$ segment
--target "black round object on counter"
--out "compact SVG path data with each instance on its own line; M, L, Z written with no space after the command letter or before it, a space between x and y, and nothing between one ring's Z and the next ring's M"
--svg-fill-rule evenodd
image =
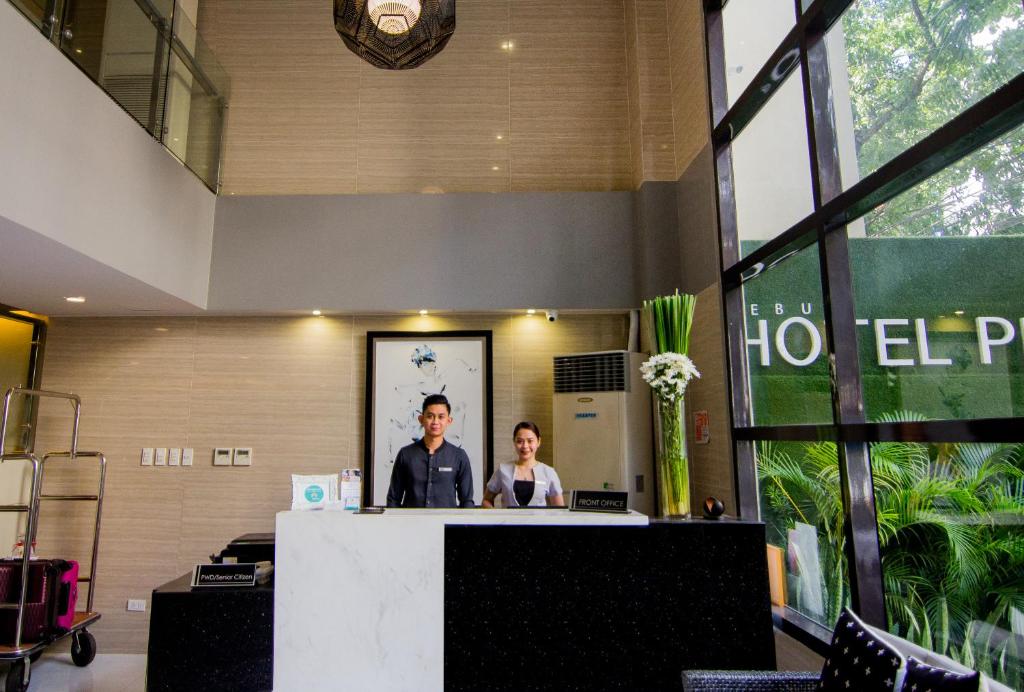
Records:
M719 500L712 496L708 496L703 503L703 513L705 518L712 519L717 519L724 513L724 504Z

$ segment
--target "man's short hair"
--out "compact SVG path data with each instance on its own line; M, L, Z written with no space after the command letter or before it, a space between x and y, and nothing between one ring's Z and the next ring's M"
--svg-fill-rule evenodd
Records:
M440 404L445 406L449 415L451 412L451 406L446 396L442 394L432 394L427 396L424 400L421 412L425 412L430 406Z

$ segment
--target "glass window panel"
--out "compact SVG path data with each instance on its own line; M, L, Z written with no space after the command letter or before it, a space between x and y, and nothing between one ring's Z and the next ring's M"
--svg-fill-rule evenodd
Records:
M1024 265L1024 125L970 155L865 216L859 238L851 232L850 253L854 283L865 410L871 420L905 410L933 420L1024 416L1024 276L1019 269Z
M751 420L754 426L829 423L833 421L831 401L827 343L825 338L819 265L816 245L812 245L743 284L745 334L749 372L749 388L752 405ZM734 386L744 386L748 383L734 383Z
M848 572L844 549L842 498L836 444L828 442L794 442L760 441L753 443L757 469L761 518L765 522L768 546L769 573L783 573L786 580L781 592L786 608L792 609L831 630L842 608L850 603ZM780 590L774 583L773 601L778 605Z
M68 3L61 40L61 49L102 87L117 102L151 133L159 136L162 130L164 92L168 55L167 36L162 34L134 0L73 0ZM165 0L160 0L153 5L169 18L172 5Z
M1024 444L949 444L933 445L902 442L871 444L871 453L887 613L891 631L929 649L951 657L1015 689L1024 689L1022 670L1024 623L1024 582L1020 579L1024 571L1024 486L1020 477L1024 466Z
M225 107L229 80L188 17L182 11L175 14L174 26L175 44L170 57L168 76L167 103L165 111L164 144L212 189L217 188Z
M844 187L850 187L972 105L1024 71L1024 5L1018 0L949 0L945 2L922 2L915 0L857 0L829 32L828 38L835 113Z
M11 0L12 4L22 12L36 27L41 29L46 15L46 2L43 0Z
M795 24L795 12L792 0L730 0L722 10L728 104L730 108Z
M779 234L813 211L810 169L800 73L797 69L785 81L779 89L731 145L737 227L740 241L763 241ZM753 248L753 243L743 242L742 247Z

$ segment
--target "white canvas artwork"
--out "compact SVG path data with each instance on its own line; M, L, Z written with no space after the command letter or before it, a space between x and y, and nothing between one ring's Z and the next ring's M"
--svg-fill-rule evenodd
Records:
M482 337L434 337L426 333L420 338L378 338L373 345L373 451L373 504L384 505L396 454L400 449L422 437L422 428L418 420L424 398L431 394L442 393L450 400L452 421L445 435L446 441L464 449L470 460L473 474L474 500L478 505L482 500L485 466L487 401L485 379L485 343Z

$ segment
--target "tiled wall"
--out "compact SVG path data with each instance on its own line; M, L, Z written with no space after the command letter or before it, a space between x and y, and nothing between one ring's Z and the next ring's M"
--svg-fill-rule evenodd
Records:
M232 80L223 167L223 192L231 194L343 194L401 192L632 190L643 180L674 180L707 138L703 37L700 0L469 0L458 4L457 32L439 55L412 71L384 71L368 65L344 47L321 0L211 0L200 4L198 27Z
M82 395L81 449L101 449L108 457L107 497L104 509L96 606L104 617L95 628L102 652L145 652L149 614L125 612L126 598L148 598L151 589L182 574L242 533L273 530L275 512L290 508L290 473L333 472L362 462L366 331L473 329L493 329L495 459L513 455L510 439L513 423L525 418L537 421L551 450L551 357L556 354L626 348L628 321L624 315L564 315L554 324L540 316L478 315L444 317L154 318L55 319L48 334L42 386ZM40 555L84 556L92 520L83 505L44 505L38 544ZM42 408L37 449L65 448L70 406L49 403ZM141 447L194 447L194 468L152 468L139 466ZM249 468L211 466L211 451L216 446L253 446L255 463ZM75 481L57 465L47 474L49 489L86 488L88 472L81 459Z
M675 166L676 177L681 176L691 162L700 152L710 139L710 127L708 111L707 82L704 37L703 12L699 0L667 0L671 82L672 114L674 124Z

